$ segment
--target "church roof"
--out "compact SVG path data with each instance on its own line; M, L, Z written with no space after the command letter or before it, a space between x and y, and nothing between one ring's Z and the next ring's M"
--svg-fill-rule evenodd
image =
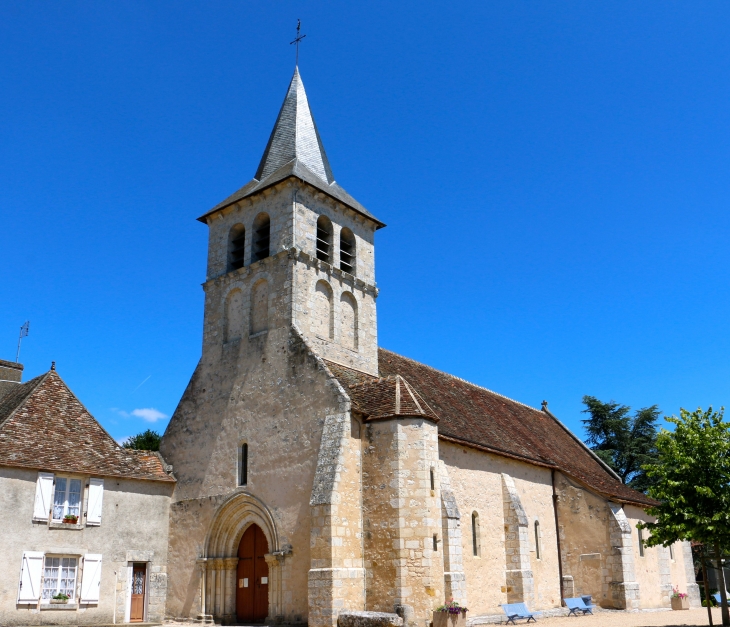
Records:
M438 418L439 437L444 440L561 471L601 494L618 501L635 503L644 506L654 504L652 499L630 488L617 479L574 434L549 412L533 408L476 385L384 349L379 349L379 377L366 374L326 360L331 372L341 383L352 400L354 407L366 416L366 421L380 415L383 403L378 382L394 380L398 377L405 381L415 397Z
M71 472L105 476L175 482L174 477L165 471L165 464L158 452L124 449L108 434L74 395L54 369L15 388L0 400L0 465L22 467L59 472Z
M348 394L357 405L368 408L367 417L368 421L384 419L394 417L423 417L438 423L438 417L426 402L408 383L402 376L397 374L381 378L375 378L358 383L354 383L349 386Z
M290 177L295 177L338 200L355 211L377 223L379 227L385 226L339 185L335 181L326 153L310 108L302 80L296 68L254 179L198 219L203 222L211 214L242 199L253 195Z

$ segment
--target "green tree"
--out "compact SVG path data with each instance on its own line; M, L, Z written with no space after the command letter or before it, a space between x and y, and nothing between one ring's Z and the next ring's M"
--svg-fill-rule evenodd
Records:
M587 435L586 442L597 455L619 475L624 483L641 492L646 492L651 482L643 467L654 462L657 457L656 444L658 419L661 413L657 405L637 410L631 417L631 408L612 401L605 403L594 397L586 395L582 398L586 409L582 411L591 417L583 421Z
M123 448L133 449L155 451L159 451L161 435L155 431L148 429L146 431L130 437L125 440L122 444Z
M646 542L647 546L668 545L680 540L691 540L713 547L717 565L718 581L721 595L723 625L730 625L722 561L722 551L730 547L730 424L723 421L723 409L715 413L711 406L706 412L700 408L693 412L681 409L679 418L673 416L665 419L676 426L674 431L661 430L657 439L658 461L646 469L652 481L648 493L660 503L648 509L648 513L656 518L656 522L641 524L652 533Z

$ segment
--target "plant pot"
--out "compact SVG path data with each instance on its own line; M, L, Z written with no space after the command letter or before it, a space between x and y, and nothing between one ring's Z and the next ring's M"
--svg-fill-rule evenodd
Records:
M433 614L433 627L466 627L466 614L462 612L454 614L448 612L434 611Z
M671 602L672 610L690 610L689 603L689 597L682 598L676 597L672 597Z
M77 524L78 518L69 519L65 519L65 517L62 522L66 524Z
M51 599L50 602L50 604L66 604L68 603L68 599Z

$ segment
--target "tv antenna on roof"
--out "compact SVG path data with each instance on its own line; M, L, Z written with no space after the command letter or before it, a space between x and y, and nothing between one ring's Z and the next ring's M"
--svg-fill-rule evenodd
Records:
M26 321L20 328L19 338L18 343L16 355L16 362L18 364L21 345L22 338L28 336L29 332L29 321Z
M301 24L301 20L298 18L297 29L296 27L297 32L297 36L289 45L296 44L296 58L295 65L299 66L298 65L299 44L307 35L300 35Z

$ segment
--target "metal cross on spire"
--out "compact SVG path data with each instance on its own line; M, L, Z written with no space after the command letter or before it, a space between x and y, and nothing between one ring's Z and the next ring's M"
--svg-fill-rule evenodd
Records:
M296 44L296 60L295 65L299 66L298 65L298 61L299 45L300 41L304 39L307 35L300 35L301 24L301 20L298 18L297 29L296 27L297 33L297 37L289 45Z

